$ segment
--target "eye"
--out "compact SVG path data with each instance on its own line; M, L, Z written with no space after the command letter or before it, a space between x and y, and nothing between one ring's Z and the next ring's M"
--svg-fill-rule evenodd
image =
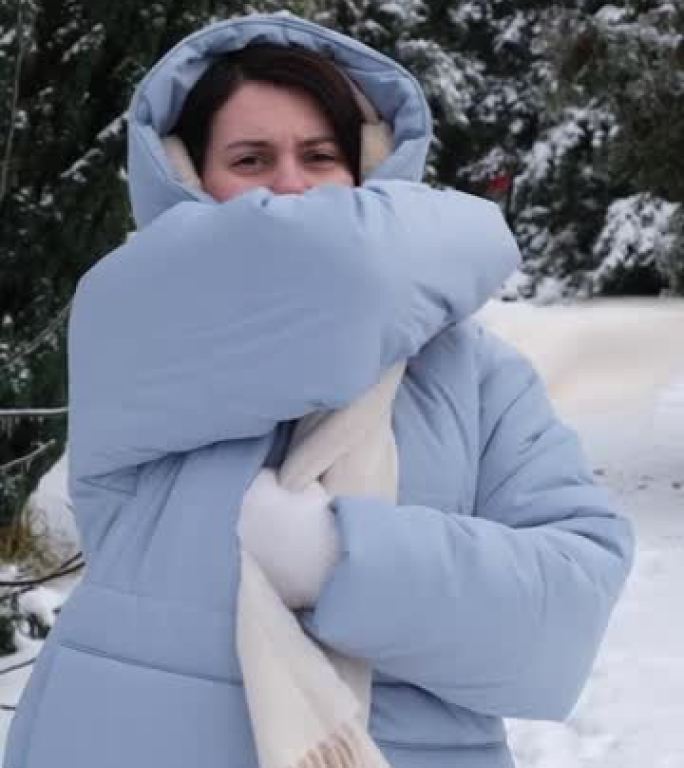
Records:
M340 159L339 153L331 150L318 150L308 153L305 157L305 161L317 165L330 165L338 163Z
M256 154L242 155L231 162L231 167L242 171L260 171L268 165L268 158L262 155Z

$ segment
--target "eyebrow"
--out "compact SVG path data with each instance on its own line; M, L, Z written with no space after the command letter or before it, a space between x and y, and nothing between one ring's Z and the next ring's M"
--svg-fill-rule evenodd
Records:
M224 145L223 150L243 149L247 148L252 149L262 149L272 146L273 142L265 140L240 140ZM330 143L337 144L336 138L331 135L322 135L320 136L312 137L299 142L298 145L307 147L314 146L324 143Z

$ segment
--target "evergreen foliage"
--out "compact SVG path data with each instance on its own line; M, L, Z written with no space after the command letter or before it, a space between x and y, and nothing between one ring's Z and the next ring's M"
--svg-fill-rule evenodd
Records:
M544 284L554 283L555 294L652 294L681 291L684 260L681 233L681 210L684 192L684 8L663 0L627 0L611 5L585 2L572 9L554 14L547 32L552 72L548 98L535 143L523 158L522 168L515 181L511 216L526 258L524 290L538 294Z

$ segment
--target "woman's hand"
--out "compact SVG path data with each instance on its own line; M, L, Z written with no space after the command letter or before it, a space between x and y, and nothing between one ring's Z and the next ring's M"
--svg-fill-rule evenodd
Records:
M331 498L319 482L315 481L302 491L292 492L285 489L278 483L276 472L269 468L262 468L244 494L238 528L238 534L243 545L257 561L273 586L288 607L295 609L313 606L330 571L339 557L339 538L333 513L329 506Z

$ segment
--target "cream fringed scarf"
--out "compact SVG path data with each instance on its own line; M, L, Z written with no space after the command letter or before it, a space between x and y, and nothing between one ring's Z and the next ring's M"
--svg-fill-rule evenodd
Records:
M260 768L390 768L367 731L370 702L371 669L364 663L321 647L307 635L275 591L254 558L242 548L242 575L238 596L237 621L237 646ZM309 414L298 421L287 456L278 474L279 483L288 490L299 491L317 479L329 495L344 494L378 495L396 502L398 467L396 445L391 425L393 399L405 368L404 362L387 371L379 383L347 407L333 412Z

